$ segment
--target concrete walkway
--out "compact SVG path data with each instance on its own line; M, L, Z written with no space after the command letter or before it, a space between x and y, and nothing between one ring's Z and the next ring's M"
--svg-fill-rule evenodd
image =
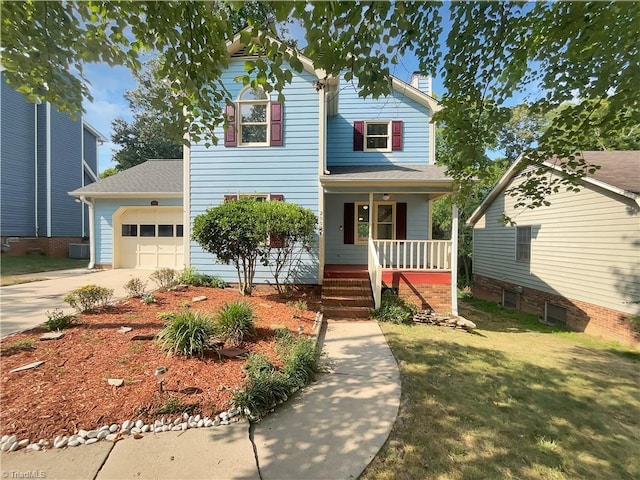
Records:
M358 477L386 441L397 414L400 398L400 381L396 363L377 324L368 322L328 324L324 340L325 361L329 367L329 371L269 417L251 427L245 422L213 428L150 434L139 440L128 438L116 443L99 442L94 445L40 452L21 451L0 455L2 478L19 478L17 472L42 472L48 479L234 479L259 480L300 479L353 479Z
M114 289L114 299L124 298L126 294L124 286L127 281L134 277L147 281L153 270L118 269L112 270L101 270L74 269L48 272L24 276L47 279L22 284L0 287L0 338L11 334L35 327L47 320L46 311L51 311L56 308L72 313L72 309L62 300L65 295L75 288L91 284ZM157 288L153 282L148 282L147 286L150 290Z

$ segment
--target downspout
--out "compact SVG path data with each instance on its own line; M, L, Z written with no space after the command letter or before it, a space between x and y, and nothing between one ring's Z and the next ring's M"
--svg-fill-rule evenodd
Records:
M91 201L87 200L85 196L81 194L80 201L89 207L89 229L90 251L90 261L87 269L95 269L95 232L94 209L94 205Z
M36 102L34 105L34 173L35 171L34 180L34 218L35 235L36 239L39 235L38 214L38 145L38 105Z

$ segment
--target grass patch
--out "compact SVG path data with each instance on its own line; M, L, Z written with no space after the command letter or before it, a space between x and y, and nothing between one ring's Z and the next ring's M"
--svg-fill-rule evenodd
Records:
M0 286L24 283L32 280L17 277L17 276L43 272L87 267L88 261L61 257L53 257L37 255L25 255L27 256L12 257L2 256L0 262L1 273L0 278Z
M380 324L399 364L402 381L402 398L400 414L388 441L363 475L362 479L430 478L447 479L497 478L542 479L625 479L640 478L640 460L637 454L640 437L640 397L637 392L640 366L636 350L539 323L537 317L492 307L473 301L462 306L479 310L476 315L469 309L463 314L478 325L478 335L437 327Z

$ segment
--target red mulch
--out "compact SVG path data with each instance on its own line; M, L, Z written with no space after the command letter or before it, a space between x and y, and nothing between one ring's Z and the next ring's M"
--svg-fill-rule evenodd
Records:
M311 292L295 297L306 300L309 310L302 313L301 318L294 318L300 313L271 291L258 291L251 297L242 297L236 290L190 287L183 291L154 293L158 303L145 305L138 299L129 299L96 313L80 314L78 324L66 330L63 339L48 341L38 341L45 329L39 328L3 339L3 347L20 340L33 340L35 348L29 351L14 351L3 348L0 405L0 434L17 434L19 439L28 438L33 442L42 438L51 440L56 435L69 435L81 428L89 430L103 425L141 418L146 422L162 417L156 410L171 398L179 400L183 406L191 406L193 414L212 416L228 408L233 390L241 386L245 377L244 359L219 359L217 353L209 352L204 359L167 356L154 341L130 341L131 336L145 334L157 334L164 326L157 316L158 312L178 312L188 304L192 310L213 315L224 303L241 299L253 305L256 321L256 334L239 347L254 352L262 352L277 362L273 337L275 328L284 327L296 332L301 324L305 333L310 334L320 299ZM166 366L165 393L160 393L153 372L157 366ZM46 362L37 368L9 374L11 369L36 361ZM107 378L125 379L124 385L118 388L107 385ZM206 301L192 303L190 299L200 295L208 296ZM186 394L179 391L196 386L197 393ZM123 326L133 327L132 331L124 334L117 331Z

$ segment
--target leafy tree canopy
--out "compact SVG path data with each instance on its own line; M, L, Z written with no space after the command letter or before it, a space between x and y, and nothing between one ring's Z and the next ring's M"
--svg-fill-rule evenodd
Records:
M378 96L390 92L389 69L407 52L415 52L422 72L442 76L446 90L440 100L445 108L434 117L447 125L443 133L453 152L448 159L449 172L463 185L471 178L483 175L488 164L487 147L494 144L509 115L506 105L514 96L527 94L531 112L545 114L570 100L576 102L555 115L537 142L537 150L527 152L528 164L555 154L567 159L576 172L561 181L573 182L583 174L585 166L576 154L591 142L589 136L596 128L602 138L611 137L615 132L633 130L640 122L640 96L636 93L640 74L639 50L640 2L452 2L443 6L436 2L252 2L253 10L268 9L268 17L249 11L244 18L248 27L240 34L245 43L257 42L262 57L247 64L247 74L242 81L277 91L292 80L284 61L297 70L303 69L294 49L265 35L277 35L280 26L291 19L298 21L305 33L305 54L330 76L346 70L346 79L357 79L362 96ZM189 125L193 140L212 139L211 129L224 121L222 107L229 94L219 77L227 65L226 46L237 30L237 14L244 6L244 2L26 2L2 2L3 64L10 82L28 95L43 98L71 111L80 109L82 96L89 93L81 71L85 62L103 62L126 65L135 71L140 68L142 55L150 51L162 52L166 60L161 70L173 93L170 117L185 114L185 121L177 125L178 131ZM541 203L546 193L561 186L542 183L541 172L536 172L522 187L533 205ZM452 25L442 45L443 15L448 15ZM607 109L595 114L606 101Z

